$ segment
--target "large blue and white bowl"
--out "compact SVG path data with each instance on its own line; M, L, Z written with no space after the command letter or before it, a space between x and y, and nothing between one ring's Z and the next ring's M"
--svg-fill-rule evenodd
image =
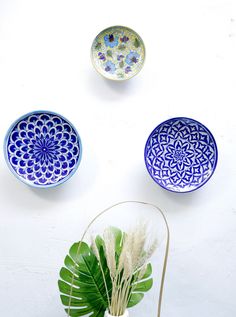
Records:
M4 145L4 152L6 161L9 168L16 177L25 183L33 187L44 188L53 187L65 182L74 174L78 167L81 159L82 149L81 141L78 133L73 125L64 117L56 113L48 111L36 111L24 115L14 122L9 129L6 135Z
M170 191L177 192L189 192L197 189L206 183L214 173L217 163L218 153L216 143L212 134L203 124L195 120L183 117L179 117L170 119L158 125L151 133L146 143L144 156L147 170L154 181L162 187Z

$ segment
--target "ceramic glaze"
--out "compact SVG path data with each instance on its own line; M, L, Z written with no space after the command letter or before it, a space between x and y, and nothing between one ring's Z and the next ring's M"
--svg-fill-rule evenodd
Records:
M214 172L217 164L217 158L218 156L216 143L212 134L204 125L192 119L182 117L168 120L160 124L153 130L146 143L144 156L147 169L154 181L167 190L178 192L189 192L197 189L207 182Z
M140 36L134 31L126 27L120 26L115 26L104 30L99 34L97 36L93 42L91 50L91 56L92 62L95 68L100 74L109 79L114 80L125 80L131 78L139 72L143 66L145 57L145 49L144 44Z
M129 317L129 313L127 309L124 314L119 316L120 317ZM106 311L104 317L118 317L116 316L111 315L107 312L109 311Z
M4 147L6 161L10 169L17 178L31 186L45 188L55 186L62 183L72 176L79 164L81 156L81 143L80 138L76 130L68 120L56 113L45 111L37 111L26 115L16 121L10 128L6 136Z

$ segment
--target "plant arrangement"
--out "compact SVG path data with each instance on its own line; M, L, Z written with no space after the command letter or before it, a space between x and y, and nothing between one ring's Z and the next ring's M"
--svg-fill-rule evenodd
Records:
M152 271L152 265L148 261L156 249L157 245L157 241L148 239L147 229L147 225L139 225L126 233L117 228L111 227L105 229L102 236L98 235L92 239L90 247L87 243L81 241L72 245L64 261L65 265L60 272L60 279L58 283L61 294L61 300L66 309L67 316L77 317L89 314L93 317L114 316L128 316L127 308L131 307L139 303L143 298L145 293L151 289L153 282L151 277Z

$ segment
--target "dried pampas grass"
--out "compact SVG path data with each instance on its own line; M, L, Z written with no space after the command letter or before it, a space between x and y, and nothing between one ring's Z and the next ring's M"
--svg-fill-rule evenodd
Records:
M108 293L107 282L101 265L101 261L96 243L93 238L92 245L92 249L100 264L108 298L108 309L110 314L114 316L119 316L123 315L128 305L135 283L143 277L147 268L147 262L157 248L157 240L151 240L148 236L146 224L139 224L125 234L123 234L122 240L120 246L122 248L118 257L116 253L115 236L113 228L108 228L104 231L103 235L105 256L109 270L112 285L111 296L109 297Z

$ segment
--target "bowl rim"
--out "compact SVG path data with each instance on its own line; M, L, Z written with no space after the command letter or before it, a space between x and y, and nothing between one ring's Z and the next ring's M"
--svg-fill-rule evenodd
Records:
M93 66L97 73L107 80L110 80L116 82L124 82L134 77L139 74L141 70L142 70L146 60L146 48L143 40L141 36L135 31L131 28L126 26L120 25L113 25L115 26L111 26L104 29L97 34L92 42L91 48L90 51L90 58ZM104 32L110 29L114 29L112 28L121 28L126 29L132 32L138 36L142 43L143 48L144 52L143 62L139 70L131 76L127 78L121 79L114 78L110 78L106 76L101 72L98 69L95 64L93 56L93 45L97 37L98 37Z
M5 135L3 146L3 149L5 161L9 169L17 179L29 186L35 188L45 189L59 186L65 182L73 176L77 170L80 164L82 156L82 145L81 138L76 128L75 127L67 118L60 114L54 111L46 110L34 110L36 111L31 111L22 115L11 124L7 131ZM67 122L74 130L78 138L79 148L80 149L78 161L73 169L70 174L69 174L58 182L53 184L45 185L39 185L32 183L29 182L17 174L15 170L12 167L10 163L8 158L7 143L10 135L13 129L16 125L18 123L25 118L35 114L41 114L39 113L46 114L50 114L55 115L61 118Z
M218 161L218 149L217 144L213 135L211 132L205 125L198 121L194 119L187 117L181 116L179 117L173 117L166 120L157 125L152 131L149 136L145 144L144 153L144 159L146 167L148 173L154 181L157 184L161 187L170 192L178 193L179 194L183 194L195 191L197 190L207 183L215 172ZM215 154L216 156L212 172L208 178L198 186L195 188L189 190L179 191L167 188L164 186L158 183L155 179L150 173L148 169L147 161L146 157L147 151L147 146L151 138L151 137L157 128L170 121L172 120L190 120L196 123L204 128L212 138L215 148Z

